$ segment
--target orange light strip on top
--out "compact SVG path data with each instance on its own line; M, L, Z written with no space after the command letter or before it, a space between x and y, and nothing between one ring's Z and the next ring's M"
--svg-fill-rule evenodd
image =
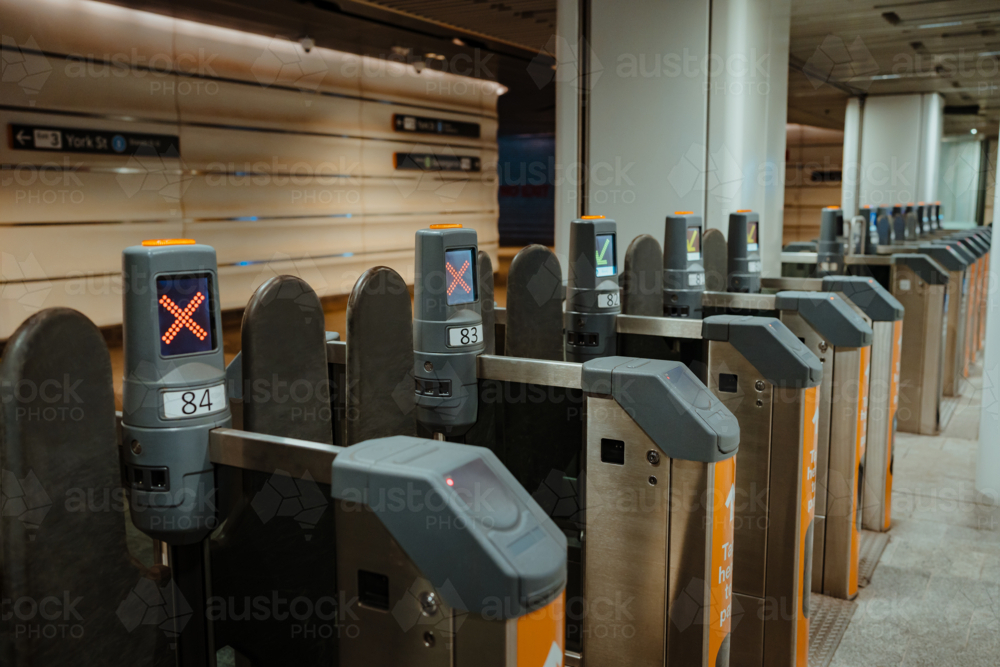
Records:
M737 213L747 213L752 212L752 209L740 209L735 212Z
M143 240L141 244L147 247L169 246L178 245L191 245L196 244L196 241L192 239L152 239L148 240Z
M693 215L693 211L676 211L675 210L674 215Z
M431 229L451 229L462 228L462 223L446 223L444 224L432 224L428 227Z
M586 220L601 219L605 219L605 215L584 215L586 216L581 216L581 218L579 219Z

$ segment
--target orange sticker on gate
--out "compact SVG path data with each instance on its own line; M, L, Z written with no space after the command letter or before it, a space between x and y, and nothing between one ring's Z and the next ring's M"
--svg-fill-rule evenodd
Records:
M517 622L517 667L562 667L564 663L565 635L565 590L547 606L520 617Z
M862 347L859 353L859 382L856 412L856 446L854 484L851 515L854 519L851 532L851 555L848 586L848 594L852 597L857 593L859 580L859 562L860 548L859 517L862 510L860 501L861 495L861 463L864 459L867 447L867 426L870 374L870 361L871 347Z
M714 464L714 481L712 499L712 545L710 575L710 621L708 665L716 665L720 650L731 630L732 622L732 594L734 524L735 504L735 482L736 456Z
M809 620L806 614L806 596L811 586L811 581L806 581L807 561L811 552L808 542L813 537L810 528L815 518L817 479L817 452L819 417L818 387L812 387L805 390L803 404L802 462L801 481L798 573L797 602L796 607L797 619L796 667L808 667Z

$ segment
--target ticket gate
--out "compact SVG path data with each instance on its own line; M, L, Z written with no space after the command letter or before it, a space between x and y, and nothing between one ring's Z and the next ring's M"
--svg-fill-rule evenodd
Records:
M732 510L739 428L734 416L681 362L602 355L582 363L479 354L475 376L456 380L463 386L490 381L500 385L491 400L500 408L492 428L442 436L474 444L493 433L498 453L517 479L538 497L568 537L569 561L567 661L592 664L729 665L732 612L733 517ZM536 246L527 248L512 263L508 284L509 322L501 309L496 313L506 347L528 355L553 356L550 342L562 329L561 289L546 282L561 273L550 250ZM434 229L440 244L418 244L417 264L426 273L448 273L448 248L469 246L468 229ZM489 259L480 253L477 294L466 293L461 306L477 313L492 297L492 270L482 270ZM462 288L453 281L415 288L415 312L419 314ZM464 407L441 401L423 426L432 431L451 414L468 414ZM598 278L617 278L617 270L597 276L603 266L596 239L590 240L584 262ZM579 289L579 303L598 303L584 291L606 291L600 280ZM413 340L427 346L434 331L418 332L426 318L417 316ZM460 304L445 304L439 317L448 322ZM484 328L485 350L497 346L493 330ZM579 224L595 236L608 232L583 219ZM623 613L618 601L635 600ZM613 240L603 250L613 252Z
M844 599L856 596L860 517L867 429L870 362L873 331L869 321L837 294L812 291L781 291L773 294L742 295L706 292L704 302L707 311L735 311L762 315L773 314L818 357L823 367L823 379L817 394L819 410L814 476L816 488L816 517L811 586L814 591Z
M873 332L870 363L866 444L863 460L862 499L862 527L869 530L887 531L891 523L891 502L896 414L899 403L899 382L902 346L904 307L891 294L874 279L855 276L830 276L824 279L763 279L764 288L833 292L841 295L870 321ZM831 504L837 502L837 498L827 499Z
M939 242L922 244L918 249L920 253L928 256L948 271L948 283L946 287L946 322L943 336L944 344L942 375L941 385L943 396L956 396L960 395L965 343L966 320L969 308L967 282L967 273L973 258L957 245Z
M809 554L815 558L810 585L817 592L845 599L852 599L858 591L858 563L864 466L866 447L870 359L873 331L869 320L836 294L811 291L782 291L775 294L704 293L703 298L705 312L734 312L758 314L777 314L781 320L823 363L823 381L818 393L819 413L816 476L817 484L815 550ZM828 206L823 212L821 235L828 238L818 256L817 272L829 274L843 269L842 260L835 241L830 241L839 209ZM730 239L737 237L731 228Z
M252 598L255 610L310 620L332 620L338 629L311 643L333 645L335 664L496 664L561 664L566 553L564 536L489 450L403 437L372 439L348 450L330 444L220 427L202 430L203 443L184 432L197 409L218 415L215 370L179 367L175 357L212 359L221 346L213 250L204 246L159 244L126 253L126 328L131 352L146 356L147 364L126 374L131 386L120 436L114 430L114 401L107 350L95 326L73 310L51 308L29 319L10 339L0 372L4 386L44 383L55 372L81 390L68 419L25 421L19 411L41 411L40 399L4 401L2 451L5 467L33 463L41 476L27 475L25 506L35 508L47 490L60 507L70 484L91 483L112 493L123 482L136 502L139 490L168 493L178 474L213 476L222 500L201 496L191 503L188 480L181 480L183 503L130 502L132 522L171 542L169 562L147 568L129 554L121 518L115 510L62 511L44 528L45 513L25 514L25 521L2 526L5 546L19 544L33 522L39 550L23 549L32 566L8 557L4 562L5 593L37 600L51 584L80 596L66 615L86 614L85 622L60 641L44 630L2 639L4 664L42 666L71 664L82 652L100 664L213 664L214 625L229 613L249 622L251 598L229 592L223 598L204 565L187 548L216 518L212 541L231 539L241 508L230 504L225 482L236 470L269 475L281 517L288 502L326 510L322 487L337 504L335 552L324 538L299 542L294 567L316 557L340 570L341 596L334 585L319 599L302 596L288 562L279 574L282 584L265 599ZM315 331L316 317L284 318L316 297L299 279L281 277L264 284L246 312L244 343L237 369L255 371L266 365L269 343L285 354L271 363L306 369L312 359L294 352ZM315 428L316 416L294 419L304 400L262 396L277 387L254 385L244 398L243 421L293 430ZM166 435L138 430L133 424L149 412L169 420L183 451L163 454L156 448ZM254 545L255 569L242 594L273 565L274 542L264 539ZM291 531L299 538L316 528L335 529L300 514L294 517L311 525ZM143 383L171 383L143 396L134 390ZM425 498L419 506L393 506L392 498ZM240 394L239 371L225 393ZM325 354L320 318L320 336L311 347ZM164 347L175 344L183 351L164 355ZM5 475L4 495L16 496ZM156 317L157 324L135 322L143 316ZM35 573L30 577L12 576L20 568ZM286 339L266 337L280 327ZM449 563L450 555L460 553L461 564ZM184 391L177 404L170 393ZM288 484L302 493L287 495ZM254 502L257 515L268 510ZM320 418L320 431L331 423Z
M623 313L617 317L618 349L641 350L643 356L683 360L697 370L716 397L733 411L740 423L741 451L734 492L737 499L752 497L751 489L766 490L764 502L736 503L732 590L745 615L733 630L732 664L794 664L805 660L808 647L808 604L814 500L812 483L815 462L817 398L822 369L818 359L776 318L722 315L696 320L690 292L702 293L699 246L700 218L683 213L667 218L667 238L681 243L682 253L675 246L662 253L656 240L646 235L635 240L626 251L622 305ZM759 256L751 243L735 259L729 282L737 289L751 289L759 278ZM736 214L743 239L756 239L757 218L750 211ZM662 274L663 298L655 298L648 292ZM663 266L671 257L683 258L683 264ZM775 603L784 604L785 614L773 608ZM664 312L680 314L664 318Z
M900 406L897 415L897 429L907 432L934 435L940 431L944 352L947 321L945 296L949 278L948 271L925 254L906 253L893 255L892 276L893 293L906 310L907 315L903 323L902 360L900 375Z

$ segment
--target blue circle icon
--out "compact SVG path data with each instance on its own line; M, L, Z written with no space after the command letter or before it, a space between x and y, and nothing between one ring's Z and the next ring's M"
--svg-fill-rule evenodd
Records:
M125 139L122 135L115 135L112 139L112 148L117 152L121 153L126 149L127 143Z

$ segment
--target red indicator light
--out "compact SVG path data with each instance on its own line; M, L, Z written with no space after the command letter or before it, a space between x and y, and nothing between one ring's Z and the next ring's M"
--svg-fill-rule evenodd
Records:
M208 333L194 321L191 316L206 298L199 290L183 310L178 306L166 295L161 296L159 304L176 318L175 320L161 338L168 346L183 328L187 328L200 340L204 341Z
M454 481L453 479L449 477L450 478L446 478L446 483L449 487L453 487L454 485Z
M446 269L452 278L447 289L447 295L452 295L457 286L461 286L464 291L471 295L472 291L471 286L466 283L462 277L471 264L467 259L457 271L450 263L446 263Z

